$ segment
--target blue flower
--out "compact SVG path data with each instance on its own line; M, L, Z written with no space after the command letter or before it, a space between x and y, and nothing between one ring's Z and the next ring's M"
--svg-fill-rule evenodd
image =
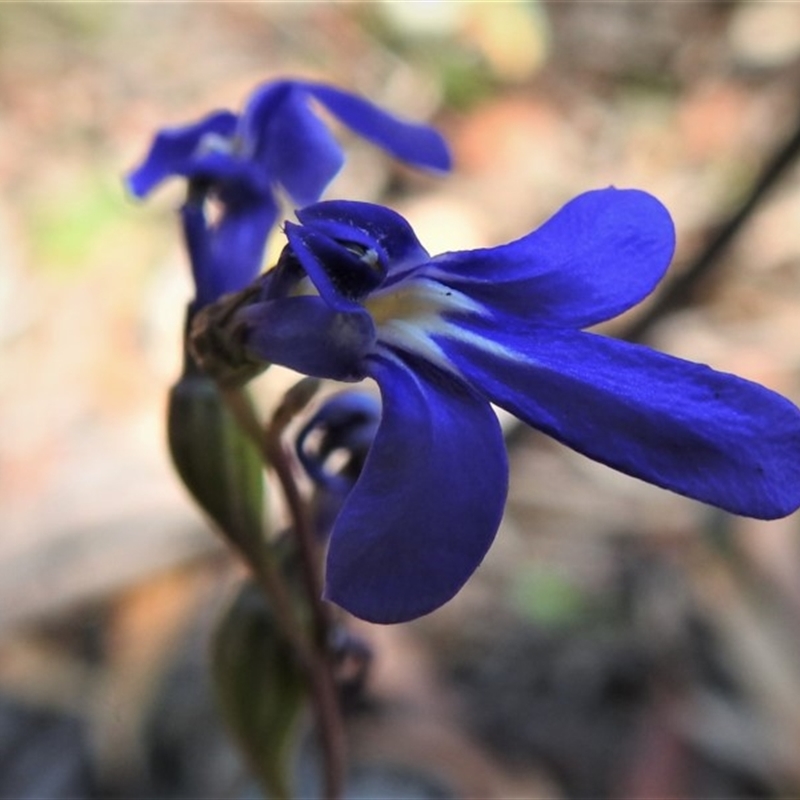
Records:
M374 395L360 391L347 391L330 397L302 427L296 439L296 455L315 486L313 501L313 520L315 529L322 538L327 537L347 496L359 477L378 428L381 414L381 404Z
M160 130L142 164L128 175L129 190L141 198L171 175L187 178L193 190L181 212L197 290L198 308L225 293L243 288L258 274L266 239L280 212L276 190L282 190L297 206L315 202L345 162L343 151L322 120L313 112L310 101L316 101L351 129L401 160L416 166L437 170L450 169L450 155L442 137L430 127L402 121L359 97L324 84L295 80L280 80L258 87L240 115L220 110L191 125ZM204 201L209 191L222 207L216 223L207 222Z
M457 592L481 562L499 526L507 490L507 463L502 435L490 401L588 457L643 480L739 514L763 518L784 516L800 506L800 411L786 399L754 383L633 344L582 330L627 310L650 293L665 273L674 249L674 228L668 212L655 198L641 191L606 189L577 196L537 230L504 246L429 257L404 219L384 207L354 202L321 202L297 212L300 224L286 223L288 244L276 268L261 278L255 302L238 310L235 328L248 358L278 363L310 375L348 381L374 378L382 394L382 417L362 473L343 506L331 534L326 571L326 597L359 617L385 623L409 620L439 607Z

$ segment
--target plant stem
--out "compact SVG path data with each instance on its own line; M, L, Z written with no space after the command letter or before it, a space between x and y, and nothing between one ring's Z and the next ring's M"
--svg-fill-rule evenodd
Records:
M287 395L274 414L265 436L265 449L270 465L274 469L283 489L294 525L293 531L300 549L304 578L309 596L315 633L318 646L327 648L330 623L328 609L322 599L322 581L320 571L320 551L308 514L307 506L302 497L294 477L293 459L282 440L283 431L298 411L307 404L319 386L319 380L305 379L296 385Z
M319 571L319 555L304 500L296 483L291 457L282 440L282 434L294 415L309 401L319 384L306 379L289 392L265 432L248 399L240 389L222 389L226 403L242 428L258 447L266 464L274 470L286 499L300 553L304 580L313 623L313 640L311 645L295 631L287 637L295 648L308 675L321 744L324 767L324 795L327 800L336 800L341 797L344 782L345 738L329 646L329 618L322 596L322 583ZM270 559L260 559L270 564L260 564L258 573L264 589L274 602L275 584L279 584L278 594L282 595L281 606L288 597L284 584Z

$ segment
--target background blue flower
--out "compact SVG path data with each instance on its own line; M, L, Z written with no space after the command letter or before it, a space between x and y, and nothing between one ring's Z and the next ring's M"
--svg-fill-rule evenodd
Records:
M506 452L491 401L589 457L657 485L740 514L763 518L783 516L800 506L800 411L786 399L752 382L638 346L580 330L626 310L649 294L665 273L674 249L674 228L668 212L655 198L641 191L608 189L581 194L535 232L501 247L428 257L405 220L384 207L354 202L322 202L298 212L301 225L286 223L289 244L276 268L264 278L260 300L239 312L249 355L314 375L343 380L376 379L384 402L381 422L362 475L343 507L330 538L325 595L358 616L377 622L400 622L427 613L450 599L478 566L493 539L502 514L507 486Z
M219 110L191 125L160 130L142 164L128 175L128 187L136 197L143 197L164 180L175 175L189 179L192 190L181 212L197 290L196 304L199 308L225 293L245 287L259 272L267 237L279 215L278 191L284 191L297 206L316 201L345 162L342 148L312 108L312 100L320 104L352 130L408 164L429 169L449 170L451 158L443 138L430 127L403 121L355 95L323 84L296 80L281 80L264 84L253 93L241 115ZM209 192L221 206L216 222L208 222L204 201Z

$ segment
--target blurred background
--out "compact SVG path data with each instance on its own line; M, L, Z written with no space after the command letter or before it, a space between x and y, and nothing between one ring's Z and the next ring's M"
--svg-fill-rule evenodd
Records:
M351 158L327 195L389 203L407 216L430 252L498 244L528 232L582 190L611 185L647 189L671 208L680 238L671 280L688 276L685 289L661 309L648 304L609 328L673 353L747 376L800 401L800 172L791 157L717 260L698 275L696 263L797 130L800 113L800 4L769 2L446 2L143 4L1 4L0 18L0 798L242 797L253 791L246 771L218 720L206 673L209 630L242 573L191 504L171 471L164 441L165 396L179 369L182 319L191 288L174 212L181 201L180 185L167 185L143 205L126 196L122 177L144 154L157 128L190 122L214 108L238 109L257 83L285 74L327 80L443 130L455 150L455 173L441 180L406 171L341 130ZM767 524L732 518L597 466L525 428L509 428L512 480L506 520L488 559L455 602L411 626L360 630L375 647L368 711L352 711L353 757L426 777L415 790L378 790L358 796L511 798L786 798L800 796L800 565L797 518ZM261 381L267 399L286 382L277 372Z

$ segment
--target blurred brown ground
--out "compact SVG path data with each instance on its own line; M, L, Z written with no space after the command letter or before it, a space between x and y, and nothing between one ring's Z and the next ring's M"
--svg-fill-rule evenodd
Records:
M610 184L643 188L660 197L674 214L680 240L675 271L690 261L748 190L769 155L793 132L800 110L800 5L789 3L438 3L346 4L0 4L0 557L0 692L89 720L91 750L105 775L132 776L143 766L141 720L174 641L200 608L211 608L237 574L172 475L163 441L164 397L178 369L182 312L191 288L172 212L180 201L179 186L167 186L142 206L126 198L121 177L142 156L155 129L192 120L214 107L238 107L257 83L278 75L314 76L354 89L401 114L434 121L453 142L456 174L440 181L402 171L362 142L350 140L351 160L328 194L389 202L407 215L430 252L494 244L522 235L580 191ZM697 796L675 782L687 759L679 745L749 769L784 797L800 792L800 571L796 519L767 524L733 520L596 466L529 432L513 436L510 508L496 546L476 578L453 604L410 629L422 647L436 641L445 674L463 674L484 615L513 626L569 630L589 606L618 590L632 551L637 579L631 635L650 657L692 616L713 628L748 710L657 678L655 701L642 717L641 753L610 779L619 796ZM712 278L698 286L692 304L658 322L647 341L670 352L750 377L800 401L800 173L794 165L742 232ZM522 737L543 769L539 794L580 792L551 765L558 761ZM388 663L381 678L385 692L412 696L425 680ZM267 377L264 392L275 394L281 380ZM474 689L489 673L468 671Z

